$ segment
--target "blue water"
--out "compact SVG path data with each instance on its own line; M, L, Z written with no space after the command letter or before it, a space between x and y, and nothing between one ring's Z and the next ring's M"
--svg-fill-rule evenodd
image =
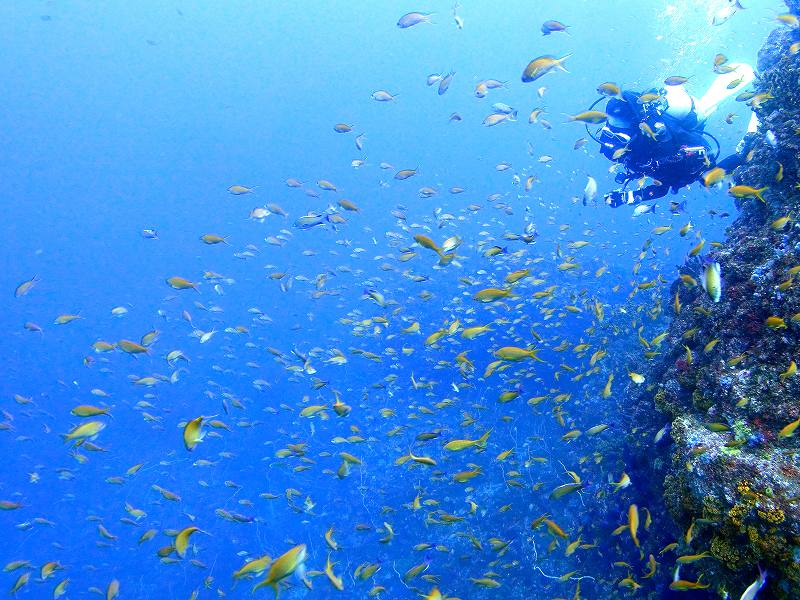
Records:
M32 574L19 596L45 599L67 577L67 598L91 597L117 579L121 598L245 597L256 580L234 583L231 574L248 560L306 543L312 592L293 576L281 597L362 597L379 584L382 598L412 598L437 586L450 597L473 598L571 597L580 579L583 597L608 598L626 572L608 567L615 560L633 561L636 580L655 591L671 576L667 559L651 584L629 538L609 535L622 522L636 485L609 498L608 475L618 480L625 464L626 397L634 391L625 371L644 368L635 330L643 323L648 340L665 329L670 315L668 283L631 295L637 284L661 275L669 283L698 237L720 241L736 210L724 191L695 187L659 201L656 214L633 219L629 208L607 209L601 195L616 186L593 142L573 151L586 129L563 118L586 109L604 80L640 91L671 75L692 75L689 91L700 96L711 80L714 53L752 64L781 3L755 0L720 28L707 24L716 8L681 0L671 4L573 1L539 7L527 2L467 3L458 9L465 27L455 27L450 4L229 2L214 4L50 2L0 3L0 66L5 84L0 99L3 264L0 359L3 365L0 498L23 506L0 514L0 564L26 559L31 565L0 576L8 590L24 571ZM69 413L79 403L110 407L92 452L61 440L80 420ZM750 109L730 101L707 125L728 154L744 132ZM499 346L539 346L545 363L525 361L483 378ZM470 299L480 288L502 287L505 274L526 267L532 275L514 287L520 298L484 305ZM519 74L534 56L571 54L566 69L524 85ZM307 211L324 212L345 197L361 211L338 210L347 222L304 230L293 225ZM181 425L201 414L225 422L190 453L183 446ZM95 353L94 341L137 340L154 328L161 332L147 354ZM436 254L413 244L419 232L440 243L454 234L463 240L453 264L438 268ZM199 527L185 557L163 564L155 551L174 542L165 532L191 526ZM549 557L545 529L530 532L530 521L547 512L569 535ZM341 550L330 552L346 591L335 591L322 571L329 551L322 535L331 527ZM492 428L486 452L442 450L447 440L475 438ZM587 488L560 500L547 500L553 487L571 481L564 468L579 472ZM498 101L518 109L518 120L486 128L481 123ZM432 23L399 30L395 22L411 9L435 13ZM566 443L561 435L600 423L613 424L605 433ZM613 347L596 372L576 382L594 350ZM456 72L445 95L426 85L428 74ZM409 451L436 459L436 467L393 464ZM272 202L289 215L249 220L251 209ZM597 179L601 203L581 205L587 175ZM491 333L471 341L459 337L462 328L494 322ZM345 478L336 476L342 450L362 459ZM542 36L538 28L549 18L570 24L569 32ZM564 427L553 418L555 395L569 393ZM475 84L490 77L508 83L476 99ZM198 283L197 290L172 290L164 281L176 275ZM459 328L429 348L423 340L456 320ZM502 587L484 591L469 580L490 572ZM352 577L363 562L382 566L368 582ZM534 107L544 107L551 129L526 122ZM564 557L564 547L578 538L599 545ZM502 236L521 233L530 222L539 236L530 244ZM467 484L452 482L472 462L483 472ZM306 443L305 457L276 458L277 450ZM399 575L427 560L426 574L405 583ZM146 512L134 525L124 523L126 502ZM331 410L336 391L353 412L341 418ZM324 418L298 415L305 405L328 405ZM38 569L50 560L64 567L42 582ZM430 524L439 511L465 518L455 524ZM476 369L460 372L454 358L465 350ZM216 509L242 514L252 522L236 523L218 517ZM612 398L599 397L609 372L616 376ZM687 201L686 213L670 215L668 200ZM131 381L153 375L168 379L148 388ZM631 272L647 239L653 239L637 275ZM533 300L532 293L556 285L552 300ZM597 324L591 308L596 299L604 304L605 320ZM165 355L179 348L190 360L168 364ZM17 299L16 286L36 276L38 283ZM512 543L503 554L491 550L491 537ZM348 359L344 366L325 362L336 348ZM179 494L181 502L164 500L153 484ZM203 234L225 236L229 244L205 245ZM414 436L437 429L442 435L421 445ZM391 103L371 100L378 89L397 95ZM516 388L521 397L500 405L498 395ZM386 297L385 307L363 295L372 288ZM657 514L652 527L670 529L669 516ZM408 509L416 495L439 504ZM409 180L393 179L399 169L419 169ZM400 250L414 246L418 256L401 263ZM252 194L231 195L231 185L252 186ZM53 324L62 313L81 316L67 325ZM573 271L556 269L569 256L580 266ZM695 229L684 239L676 231L689 220ZM495 258L482 255L493 244L506 250ZM142 532L157 528L155 539L138 544ZM192 331L217 332L202 345ZM431 199L418 196L423 185L439 191ZM524 401L542 394L549 398L534 408ZM571 349L582 341L592 346L583 356ZM320 179L335 183L337 192L320 190ZM352 125L352 133L335 133L337 122ZM663 224L674 228L660 237L650 232ZM576 251L567 246L578 239L592 243ZM375 353L379 361L352 353L354 349ZM417 321L421 334L400 333ZM642 316L661 302L661 316ZM333 443L355 434L364 442ZM446 547L414 551L423 542ZM404 206L405 222L390 214ZM572 581L552 579L575 570ZM386 522L396 533L386 544ZM115 539L99 534L100 521ZM465 411L476 423L462 427ZM300 492L287 503L287 487ZM364 133L363 152L353 141Z

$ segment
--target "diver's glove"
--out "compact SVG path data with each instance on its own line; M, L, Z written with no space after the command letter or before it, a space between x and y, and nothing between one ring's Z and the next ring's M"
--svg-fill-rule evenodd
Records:
M606 204L613 208L619 207L624 204L629 205L635 203L634 192L631 190L615 190L605 195L604 198Z

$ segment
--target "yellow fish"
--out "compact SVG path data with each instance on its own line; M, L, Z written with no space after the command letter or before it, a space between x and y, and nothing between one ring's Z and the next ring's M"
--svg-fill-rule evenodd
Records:
M444 449L452 452L459 451L470 448L474 448L485 449L488 438L492 430L487 430L481 437L475 440L453 440L444 445Z
M294 573L304 562L307 556L306 544L299 544L288 551L279 557L272 563L265 579L260 582L253 587L252 592L263 587L270 586L274 589L277 597L279 590L279 583Z
M785 372L780 373L779 378L780 376L781 381L785 381L787 378L795 376L797 372L797 366L794 360L791 360L789 366Z
M193 289L199 292L197 284L190 281L186 279L181 277L174 276L166 279L167 284L174 289L178 290Z
M704 246L706 240L702 239L701 239L699 243L692 248L689 253L689 256L693 257L698 255L702 250Z
M196 526L190 526L180 531L175 538L174 544L176 553L180 558L184 558L189 545L189 537L194 533L200 531Z
M527 350L520 348L511 346L507 346L499 349L494 352L495 357L502 360L511 361L520 361L527 358L531 358L540 362L545 362L541 359L537 357L538 349L533 349Z
M478 336L485 333L492 331L491 327L488 325L484 326L480 326L465 328L461 333L461 337L467 339L473 339Z
M800 417L798 419L792 422L785 426L779 431L778 436L780 438L784 438L793 437L795 434L797 429L800 424Z
M729 188L728 193L733 196L740 199L745 198L750 198L754 197L765 203L762 193L766 191L769 188L766 186L758 189L747 185L736 185Z
M101 415L110 415L109 409L105 408L98 407L90 405L78 405L70 411L74 416L83 417L91 417Z
M783 318L775 316L769 316L765 321L765 325L771 329L786 329L787 327L785 320Z
M563 539L567 539L567 535L560 526L550 519L545 518L541 520L546 526L548 531L551 535L555 537L559 537ZM532 523L532 528L535 529L536 528Z
M637 547L639 547L639 541L637 535L639 524L639 518L638 507L634 504L630 504L628 511L628 528L630 532L631 537Z
M640 123L639 128L642 132L653 140L657 142L657 138L651 127L647 123L644 122Z
M558 59L550 55L545 55L532 59L523 72L521 78L522 82L532 82L546 74L556 69L567 72L562 63L568 59L572 54L570 53Z
M251 576L260 576L266 569L272 560L267 554L259 558L251 560L236 571L232 575L234 579L240 579Z
M771 222L770 227L774 230L779 231L784 229L788 223L792 220L791 215L786 215L775 220Z
M679 579L672 581L669 586L669 589L676 591L686 591L698 589L705 589L710 587L710 584L705 584L700 582L700 576L696 582Z
M65 442L75 440L79 441L92 438L105 428L106 424L101 421L90 421L73 428L68 434L61 434Z
M706 265L704 271L702 281L703 287L711 298L715 303L719 302L721 298L721 269L719 263L713 262Z
M422 234L415 234L414 239L418 244L424 248L435 251L435 252L439 253L440 251L439 247L436 244L431 238Z
M632 483L630 478L627 473L623 472L621 476L619 481L615 482L611 482L611 485L615 488L613 492L618 492L618 491L627 487ZM609 480L612 478L609 474Z
M716 167L703 174L703 182L706 188L710 187L723 180L726 175L726 173L724 169L720 167Z
M583 489L584 485L580 483L569 483L558 486L554 489L549 496L549 500L555 500L561 498L566 495Z
M611 393L611 386L614 378L614 374L612 372L608 377L606 384L602 392L602 396L604 399L610 397Z
M688 564L693 563L704 558L712 557L711 553L707 551L698 554L690 555L686 555L680 556L676 558L676 562L680 564Z
M15 291L15 297L19 298L27 294L40 280L38 276L34 276L33 278L18 285Z
M461 483L465 483L469 481L482 473L480 468L477 467L472 470L459 472L453 475L454 481Z
M641 374L630 371L628 371L628 374L631 380L638 385L640 385L645 382L645 377Z
M228 188L229 193L235 195L239 195L251 193L255 190L252 188L240 185L233 185Z
M205 436L205 432L202 427L203 421L205 417L200 416L186 423L183 430L183 439L185 446L188 451L192 451L200 441L202 441Z
M487 288L478 292L473 296L473 300L485 303L492 302L502 298L506 298L512 296L510 289Z
M594 124L604 123L608 119L608 115L605 112L594 110L588 110L575 115L567 115L568 119L568 122L580 122Z

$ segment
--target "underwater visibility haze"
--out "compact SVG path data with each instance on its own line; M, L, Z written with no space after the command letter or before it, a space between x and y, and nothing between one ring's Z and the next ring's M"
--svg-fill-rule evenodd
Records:
M800 598L800 485L799 444L800 238L800 37L798 0L451 2L101 2L0 2L3 267L0 276L3 379L0 398L0 593L21 598L346 598L411 599Z

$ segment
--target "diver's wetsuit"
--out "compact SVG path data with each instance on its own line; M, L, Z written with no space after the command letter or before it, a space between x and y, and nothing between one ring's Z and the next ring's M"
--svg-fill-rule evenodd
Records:
M638 190L620 190L609 193L606 197L606 203L613 208L625 204L631 205L664 197L670 189L674 195L681 188L702 179L700 175L715 166L723 168L728 173L744 163L745 157L756 134L748 133L737 148L736 152L716 162L712 160L710 166L705 166L698 172L689 171L679 162L674 163L671 169L666 171L659 180L663 185L651 185Z
M613 207L625 204L634 204L663 197L670 191L677 193L679 189L698 180L702 173L713 167L715 157L703 133L703 123L698 121L694 104L688 115L682 119L676 119L664 113L659 103L644 105L638 104L640 93L624 91L622 100L615 101L629 119L626 127L618 127L608 124L601 130L599 140L601 153L612 161L618 162L625 167L625 171L617 176L617 182L625 184L623 188L606 195L606 203ZM637 190L626 190L628 182L648 175L658 183ZM626 150L615 159L613 153ZM722 161L737 160L735 155Z

